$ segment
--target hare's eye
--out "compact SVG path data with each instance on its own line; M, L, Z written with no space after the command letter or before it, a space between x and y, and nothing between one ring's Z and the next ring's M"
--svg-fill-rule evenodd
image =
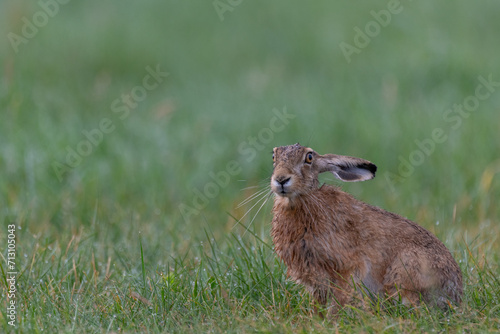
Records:
M274 152L272 156L273 162L275 161L275 156Z
M308 153L306 156L305 162L309 164L311 163L313 159L313 155L312 153Z

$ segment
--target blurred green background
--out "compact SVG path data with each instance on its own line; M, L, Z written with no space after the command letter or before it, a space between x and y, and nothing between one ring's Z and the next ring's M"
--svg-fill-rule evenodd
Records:
M241 189L265 183L272 169L270 152L273 147L298 142L320 151L363 157L379 165L378 177L372 182L342 186L362 199L417 220L428 226L438 221L450 225L455 204L462 222L472 228L484 221L498 217L499 210L495 200L480 203L478 195L499 196L498 178L481 194L480 181L486 169L499 160L500 92L494 92L456 131L443 118L444 111L474 93L480 75L500 81L499 44L495 32L500 26L496 17L500 4L489 1L472 5L468 2L401 2L399 13L348 63L339 45L343 42L356 46L354 27L362 29L375 18L369 12L387 9L387 1L356 3L320 1L316 3L245 1L222 14L222 22L213 2L147 1L88 1L60 4L58 12L25 43L20 43L16 54L9 38L2 38L1 137L1 212L5 220L18 220L31 233L46 238L83 229L113 243L129 244L129 237L141 231L161 244L160 253L166 255L191 238L204 237L203 228L208 226L220 237L235 224L229 214L243 216L235 207L254 191ZM185 222L178 208L181 203L191 206L197 190L212 181L208 173L223 171L230 160L237 160L243 168L202 211ZM430 138L434 128L443 128L449 136L404 182L390 188L385 172L397 173L400 159L418 148L414 141ZM102 118L110 118L115 126L77 167L68 169L59 182L53 162L66 163L67 147L76 150L79 143L87 139L81 132L97 129ZM148 67L170 73L123 121L110 105L142 83ZM5 1L2 5L2 36L14 33L21 37L25 18L34 23L33 16L44 9L35 1ZM275 107L295 116L250 162L237 148L269 125ZM482 216L468 215L470 205L482 206ZM269 220L255 219L256 225L268 228Z
M265 186L272 170L271 148L300 142L322 153L335 153L366 158L379 166L377 177L372 181L341 186L358 198L413 219L436 234L453 250L481 234L486 243L493 242L499 216L500 172L500 86L454 129L444 118L445 111L475 93L479 76L500 82L499 1L400 1L399 13L391 15L390 22L348 61L340 48L342 42L355 46L356 26L363 30L374 18L370 11L387 10L388 1L245 1L221 2L231 9L220 13L212 1L68 1L44 22L40 2L5 0L0 3L0 115L0 214L3 222L16 222L21 228L17 237L21 260L28 264L38 247L54 247L64 252L72 237L86 241L100 264L120 257L133 266L139 266L139 238L143 243L145 264L154 268L180 256L194 256L190 250L206 239L206 229L222 244L231 231L243 235L243 229L235 224L256 201L237 209L238 204ZM402 158L407 160L418 147L415 141L430 138L435 128L442 128L447 137L403 182L389 183L387 173L397 174ZM197 192L213 181L209 174L224 171L229 161L236 161L241 168L198 213L184 219L178 207L182 204L192 207ZM142 84L150 67L170 74L123 118L112 108L113 102ZM59 180L54 167L66 164L68 149L76 149L86 138L82 131L93 131L107 117L115 127L74 167L67 166ZM273 131L272 138L255 146L255 158L240 149L270 126L274 108L294 116L282 131ZM269 202L252 222L251 229L269 243L270 208ZM13 48L12 33L22 37L27 22L42 22L33 36ZM257 204L241 222L248 225L257 212ZM322 176L323 181L341 185L331 176ZM116 260L117 270L126 265Z

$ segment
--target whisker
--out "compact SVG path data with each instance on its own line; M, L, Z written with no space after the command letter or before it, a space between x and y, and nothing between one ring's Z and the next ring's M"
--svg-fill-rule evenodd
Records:
M261 199L259 199L245 214L240 218L240 222L256 205L257 205L264 199L265 199L266 194L264 194ZM233 226L233 230L234 228L234 227L237 225Z
M258 188L261 186L257 185L255 186L251 186L241 189L241 191L247 190L250 189Z
M271 186L268 186L262 190L257 192L252 195L251 195L246 199L242 201L242 202L238 204L237 209L241 207L250 202L261 195L268 191L268 188Z
M249 201L248 200L256 197L264 192L266 192L269 187L264 187L264 188L256 192L249 196L241 202L241 203L237 205L240 206L245 203Z
M248 225L247 228L243 234L243 237L245 234L248 230L259 213L264 206L267 202L271 196L273 192L271 190L265 199L265 200L259 208L257 212L252 219Z

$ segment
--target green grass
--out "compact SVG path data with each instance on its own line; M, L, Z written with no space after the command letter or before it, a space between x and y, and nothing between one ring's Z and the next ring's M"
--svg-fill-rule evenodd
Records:
M7 224L16 223L17 327L13 329L6 318L7 266L2 258L0 276L0 323L4 332L180 332L391 332L496 332L500 330L500 247L498 241L500 182L500 91L495 91L457 125L443 118L447 110L475 93L479 76L500 81L497 2L401 2L403 8L348 64L338 44L353 43L355 26L363 27L374 18L369 13L387 8L388 1L335 2L245 1L226 12L222 22L210 1L101 1L69 2L15 53L7 37L0 39L0 185L1 255L7 259ZM422 306L416 309L386 305L346 308L335 322L324 321L314 314L314 304L303 288L286 279L286 268L271 251L269 202L258 214L257 198L238 208L238 204L266 186L272 169L271 148L297 142L313 147L317 152L353 155L373 161L380 168L374 181L341 186L358 198L413 219L437 235L453 253L465 276L465 294L462 306L449 315ZM40 10L39 2L9 0L0 3L0 36L22 32L24 16L29 20ZM97 129L106 117L114 126L77 166L68 168L58 177L53 163L66 164L67 147L75 150L86 138L82 132ZM113 109L114 101L142 84L150 66L170 74L126 115ZM439 127L447 137L405 178L392 184L387 179L388 173L397 174L401 159L406 159ZM193 199L212 181L211 174L226 171L231 160L239 167L198 212L184 219L179 205L193 206ZM271 126L275 108L295 116L268 140L258 142L254 151L241 151L254 138ZM332 177L322 176L324 182L337 183Z

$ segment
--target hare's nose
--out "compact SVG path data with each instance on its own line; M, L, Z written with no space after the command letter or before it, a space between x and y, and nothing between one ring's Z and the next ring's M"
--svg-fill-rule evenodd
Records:
M288 178L284 176L282 177L280 177L276 178L276 181L282 186L283 186L289 181L290 181L291 178L289 176Z

